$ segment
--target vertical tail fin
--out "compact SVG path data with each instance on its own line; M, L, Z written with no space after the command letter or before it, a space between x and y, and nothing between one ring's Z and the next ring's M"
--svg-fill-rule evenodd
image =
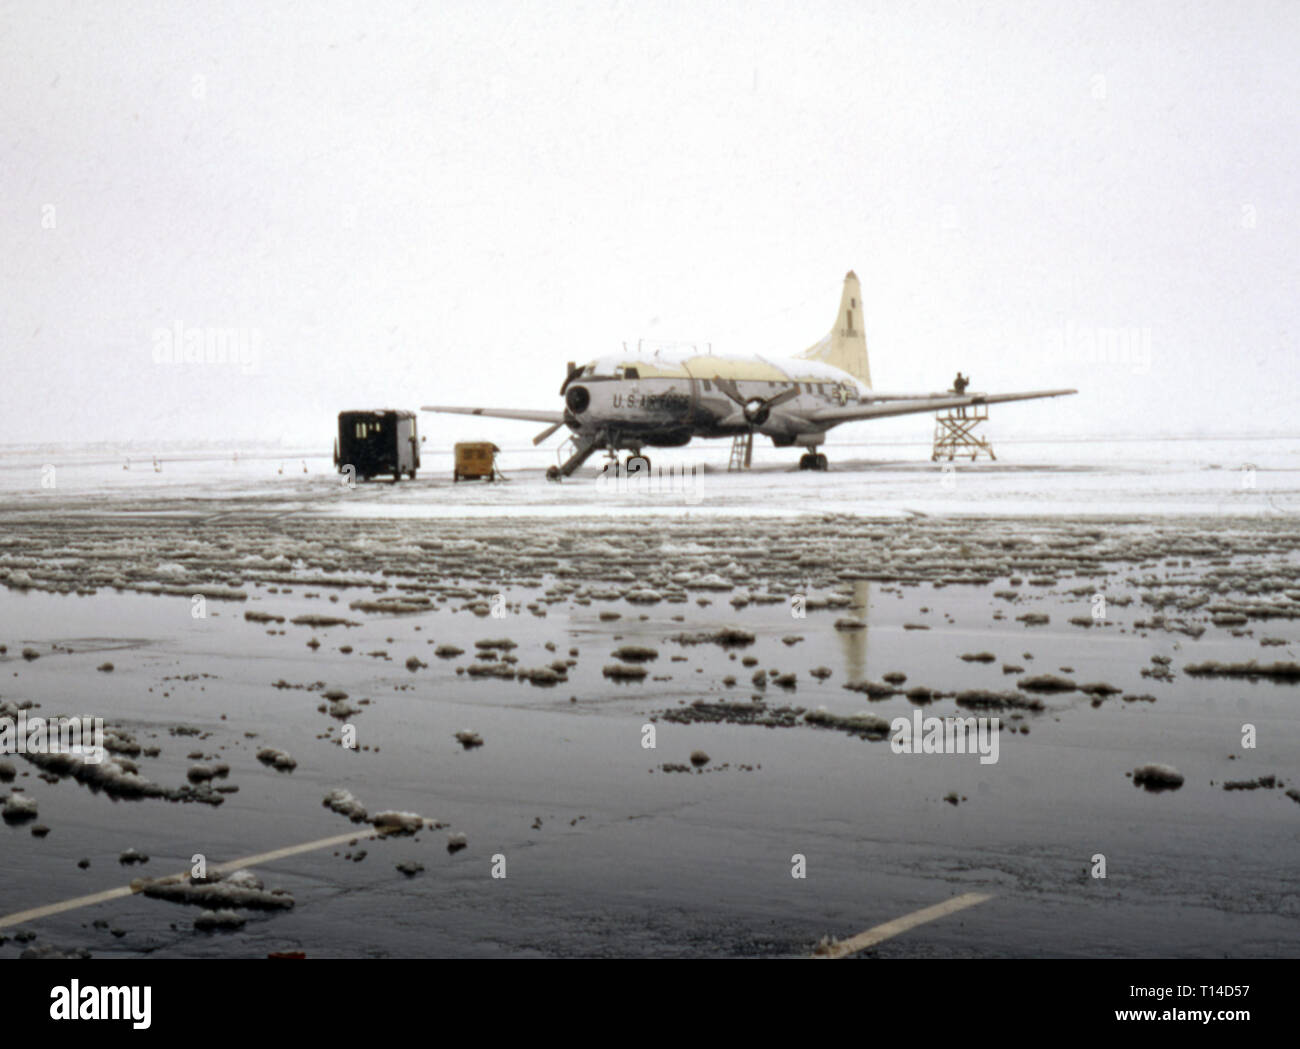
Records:
M854 376L870 389L871 381L864 327L860 284L854 272L850 270L845 279L839 308L833 328L826 336L800 355L803 359L818 360L838 368Z

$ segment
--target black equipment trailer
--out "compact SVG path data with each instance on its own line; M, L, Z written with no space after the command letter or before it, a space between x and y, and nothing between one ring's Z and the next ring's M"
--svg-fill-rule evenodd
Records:
M378 410L341 412L338 417L338 435L335 443L334 462L340 472L345 474L350 467L357 479L368 480L376 476L391 474L394 482L400 481L403 472L413 480L420 465L415 412L386 409Z

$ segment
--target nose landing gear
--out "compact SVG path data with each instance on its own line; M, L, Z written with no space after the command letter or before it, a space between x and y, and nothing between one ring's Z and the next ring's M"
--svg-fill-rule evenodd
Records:
M557 482L570 475L598 450L605 449L609 462L604 469L608 471L611 465L616 475L620 470L618 441L616 435L606 434L588 434L572 438L561 447L557 454L562 460L559 465L548 467L545 476L548 481ZM650 467L649 457L642 455L639 446L633 446L621 468L630 476L649 473Z

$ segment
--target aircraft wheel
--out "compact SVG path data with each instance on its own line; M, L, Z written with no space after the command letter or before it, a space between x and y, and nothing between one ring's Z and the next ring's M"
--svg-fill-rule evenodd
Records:
M550 466L546 472L546 480L553 482L559 482L561 479L561 475L559 467L555 466Z
M806 453L801 456L799 463L799 469L802 471L811 469L812 467L811 461L812 457L810 454Z
M828 470L828 458L823 454L819 453L814 456L815 463L814 468L819 471L824 471Z

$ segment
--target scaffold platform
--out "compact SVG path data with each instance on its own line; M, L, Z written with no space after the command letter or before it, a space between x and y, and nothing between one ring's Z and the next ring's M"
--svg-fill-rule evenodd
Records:
M959 456L969 456L973 462L981 454L985 454L992 460L997 461L990 442L976 432L979 425L988 419L988 406L977 404L950 409L937 413L932 452L932 461L943 459L950 461Z

